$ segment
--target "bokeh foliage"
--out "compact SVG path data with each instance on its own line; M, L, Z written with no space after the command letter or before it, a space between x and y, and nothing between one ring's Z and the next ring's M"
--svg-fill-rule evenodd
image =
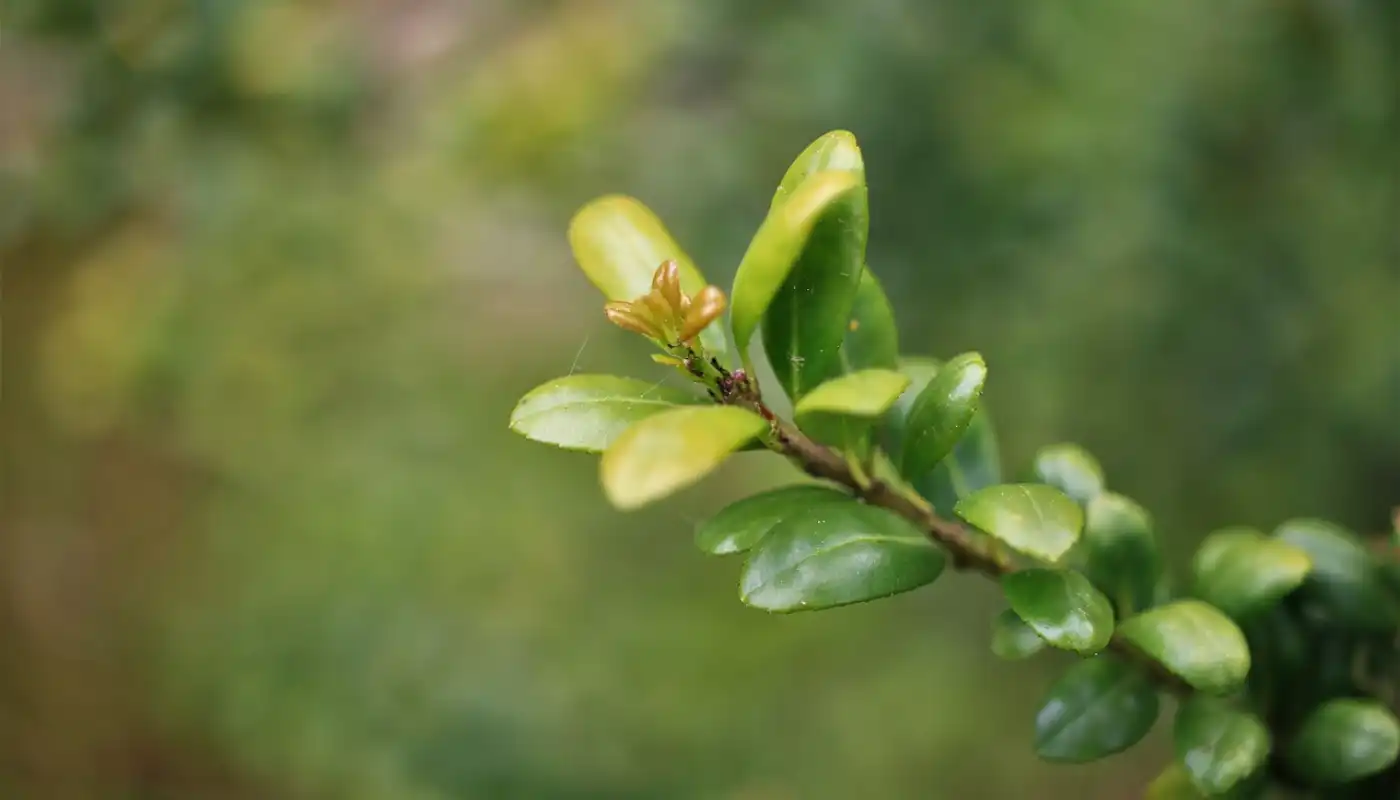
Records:
M743 463L681 502L620 521L603 506L588 460L532 449L500 426L520 392L572 366L608 372L632 347L607 329L568 259L562 232L574 207L605 190L628 191L659 210L713 280L726 284L792 150L827 128L854 129L864 145L872 194L871 256L914 349L944 358L975 346L1000 368L987 393L1009 461L1024 464L1038 442L1077 439L1103 459L1118 488L1152 508L1174 567L1208 529L1310 515L1378 531L1400 484L1400 102L1400 10L1386 2L1308 0L816 2L223 2L17 0L0 9L0 259L5 279L3 579L3 773L21 795L90 797L93 785L143 796L510 797L822 797L1048 793L1119 798L1142 782L1132 763L1090 771L1035 765L1022 715L1039 687L1003 686L1024 667L989 665L983 646L992 593L953 581L926 596L804 620L772 620L735 607L731 582L691 557L688 523L717 498L785 475Z

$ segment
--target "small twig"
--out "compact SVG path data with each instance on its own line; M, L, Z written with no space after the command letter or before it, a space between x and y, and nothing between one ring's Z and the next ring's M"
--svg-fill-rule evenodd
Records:
M914 492L906 492L873 475L863 480L851 470L848 462L840 453L810 438L790 423L777 417L759 398L749 392L733 391L723 394L723 402L751 408L771 422L773 434L770 438L770 448L792 460L807 474L842 485L866 503L888 509L917 525L948 553L951 564L955 569L980 573L995 580L1017 570L1017 565L996 546L991 538L958 522L940 517L926 500ZM1192 688L1159 662L1143 653L1125 638L1115 633L1107 649L1146 672L1162 689L1182 697L1189 695Z

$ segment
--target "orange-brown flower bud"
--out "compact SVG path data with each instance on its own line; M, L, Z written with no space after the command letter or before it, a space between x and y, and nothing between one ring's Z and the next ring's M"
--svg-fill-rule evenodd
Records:
M661 339L665 336L652 320L637 313L629 303L621 302L611 302L605 305L605 314L612 323L624 329L655 339Z
M688 341L697 335L716 318L723 314L727 304L726 298L722 290L714 286L707 286L696 295L690 309L686 315L680 335L681 341Z
M655 273L653 280L653 290L661 295L672 309L674 314L682 314L682 293L680 285L680 275L678 262L673 259L662 263Z

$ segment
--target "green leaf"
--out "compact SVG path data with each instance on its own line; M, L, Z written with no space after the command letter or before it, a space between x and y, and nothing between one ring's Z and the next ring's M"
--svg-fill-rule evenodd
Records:
M1074 665L1052 685L1035 721L1035 746L1039 757L1054 762L1083 763L1093 761L1125 750L1138 742L1149 732L1159 713L1159 698L1148 678L1134 668L1109 656L1097 656Z
M946 555L919 529L892 511L851 501L813 505L779 523L755 546L748 559L741 580L741 597L747 605L775 612L815 610L868 601L908 591L933 582L944 569Z
M1274 538L1298 547L1310 556L1313 568L1302 591L1307 596L1321 603L1336 620L1346 624L1378 632L1392 629L1400 618L1395 599L1387 590L1377 562L1355 534L1329 522L1313 519L1294 519L1282 523L1275 531Z
M1105 484L1104 473L1098 461L1084 449L1072 443L1062 443L1044 447L1037 452L1033 461L1033 472L1037 481L1059 489L1082 505L1087 503L1104 490Z
M875 368L895 369L899 366L897 328L892 307L874 274L866 267L861 276L841 351L845 367L849 371Z
M888 370L872 369L852 373L832 379L818 387L799 401L794 410L798 425L813 438L863 458L867 452L870 433L876 419L894 403L910 380L904 374Z
M1218 609L1198 600L1181 600L1170 604L1153 608L1119 624L1119 633L1139 650L1163 664L1167 669L1198 690L1214 694L1224 694L1238 688L1249 674L1250 654L1244 635L1236 625Z
M697 527L695 538L697 546L704 552L717 555L744 552L758 542L775 526L784 519L804 511L811 506L848 499L849 495L829 487L818 485L797 485L783 487L758 494L734 502Z
M768 422L755 413L738 407L706 405L676 408L645 418L622 433L604 453L601 462L601 474L604 491L611 502L620 509L636 508L691 485L714 469L732 453L768 429Z
M1011 609L1002 611L994 620L992 634L991 649L997 657L1007 660L1021 660L1027 658L1044 649L1046 642Z
M1007 574L1000 582L1012 609L1046 642L1058 648L1092 654L1104 650L1112 636L1114 619L1111 603L1079 572L1047 569L1027 569Z
M960 355L950 360L940 368L915 399L906 421L902 451L902 472L909 476L921 476L930 471L949 454L968 428L978 407L987 373L986 366L980 354L973 352Z
M783 177L770 205L774 208L793 194L799 186L814 174L834 170L864 172L863 158L856 139L852 133L842 130L834 130L823 135L811 143L793 162Z
M1390 766L1400 753L1400 724L1386 707L1375 701L1355 699L1336 699L1323 704L1306 719L1290 744L1287 753L1289 763L1303 776L1318 784L1331 785L1352 782L1380 772Z
M799 419L806 415L817 413L841 414L862 417L878 417L887 411L909 384L909 377L899 372L881 369L870 369L851 373L833 379L817 387L796 404L794 412Z
M536 441L568 449L598 452L605 450L623 431L637 421L677 406L696 403L696 396L678 389L628 378L606 375L581 375L557 378L540 385L523 396L511 413L509 425L512 430Z
M1303 583L1311 569L1311 560L1307 552L1282 540L1270 539L1255 531L1237 528L1218 531L1210 535L1198 549L1193 561L1194 595L1219 608L1234 619L1245 619L1272 606Z
M1202 794L1194 785L1190 777L1180 764L1173 763L1169 765L1151 782L1144 795L1147 800L1206 800L1206 795Z
M732 327L739 353L746 353L753 334L776 297L804 261L810 261L813 268L824 265L832 254L824 252L833 246L830 230L817 228L825 216L843 217L855 197L863 208L865 202L863 174L851 171L834 171L816 174L783 202L773 208L753 238L737 270L730 299ZM843 337L860 272L863 268L864 236L860 233L861 260L845 267L853 271L845 277L849 287L835 326ZM816 282L808 274L803 280L815 286ZM839 336L830 348L835 351Z
M1040 484L1003 484L976 491L956 504L955 511L958 516L1020 552L1053 563L1074 545L1083 527L1083 511L1070 498L1054 488Z
M1219 701L1203 695L1196 695L1182 704L1176 717L1173 736L1176 754L1193 784L1205 795L1222 795L1240 786L1264 766L1270 751L1270 735L1265 725L1253 715L1227 707Z
M706 281L689 257L675 241L657 216L637 199L621 195L608 195L589 202L574 215L568 228L568 238L576 260L589 280L611 301L631 301L649 293L656 270L666 260L675 260L679 265L681 289L692 297L706 286ZM724 354L727 345L721 325L711 325L699 335L701 343L710 354Z
M1143 508L1129 498L1110 492L1103 492L1094 496L1086 505L1082 553L1085 571L1092 581L1111 597L1123 617L1152 605L1157 584L1162 575L1161 558L1149 515Z

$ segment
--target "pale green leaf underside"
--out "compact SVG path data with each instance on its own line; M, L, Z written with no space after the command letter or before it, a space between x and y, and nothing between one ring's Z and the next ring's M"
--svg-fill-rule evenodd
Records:
M509 423L510 428L532 440L568 449L596 452L604 451L629 426L645 418L677 406L697 403L696 395L673 387L618 376L581 374L558 378L540 385L523 396L512 412Z

